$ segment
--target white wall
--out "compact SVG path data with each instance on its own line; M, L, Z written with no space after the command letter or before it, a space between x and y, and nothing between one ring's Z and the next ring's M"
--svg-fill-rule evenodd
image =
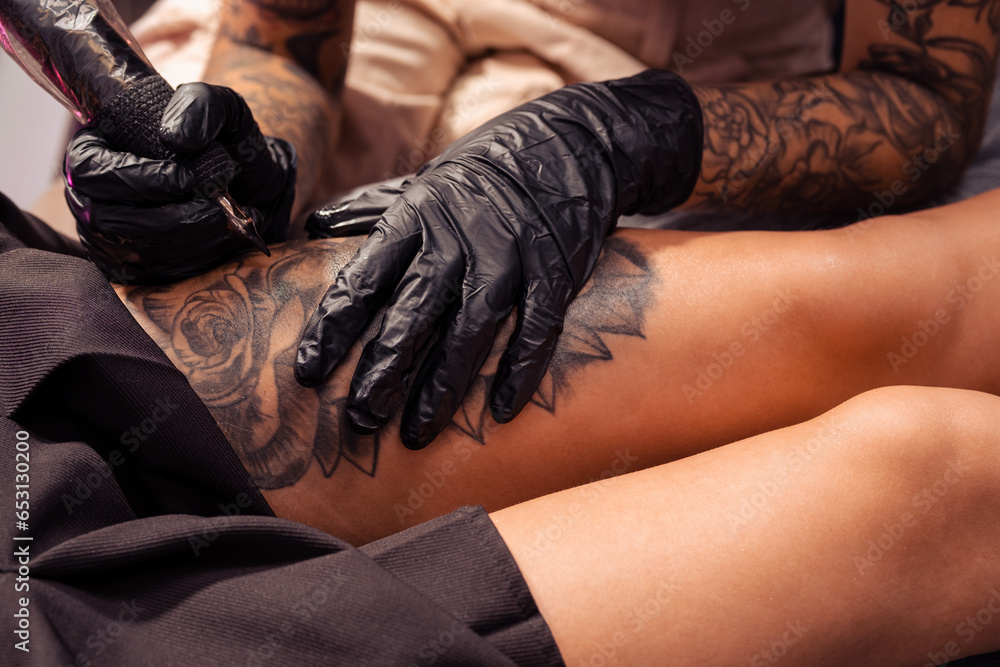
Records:
M60 173L62 160L71 114L23 72L6 53L0 52L0 190L22 208L28 208Z

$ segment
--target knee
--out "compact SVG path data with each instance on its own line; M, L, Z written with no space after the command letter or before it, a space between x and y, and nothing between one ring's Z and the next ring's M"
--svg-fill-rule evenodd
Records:
M842 405L842 420L856 436L858 452L868 463L884 471L884 475L908 483L921 492L926 490L938 498L960 487L964 490L958 495L981 501L983 494L995 497L1000 477L1000 398L980 392L954 389L921 387L886 387L864 393Z
M905 386L890 386L874 389L863 393L842 404L852 418L891 429L901 435L932 435L945 440L956 439L963 440L980 438L995 433L1000 426L1000 397L972 390L937 387Z

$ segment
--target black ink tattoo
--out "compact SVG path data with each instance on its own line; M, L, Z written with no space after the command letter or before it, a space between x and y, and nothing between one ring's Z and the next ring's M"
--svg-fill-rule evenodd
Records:
M265 268L238 263L194 292L182 287L141 287L132 289L126 298L131 308L144 314L163 333L158 338L208 408L259 488L269 491L295 485L315 463L328 479L343 465L375 477L382 436L355 434L348 421L345 408L350 373L344 370L314 390L301 387L294 379L293 366L300 334L326 289L321 276L328 276L350 259L357 243L286 243L275 262ZM571 304L552 364L533 403L555 415L558 401L571 393L571 377L593 363L612 360L611 341L614 336L641 338L656 278L644 255L632 244L612 236L586 290ZM494 375L481 373L450 427L485 445L489 418L488 393ZM493 368L503 349L502 341L494 349L486 366ZM359 343L378 331L374 325Z
M278 136L288 141L296 148L299 162L296 179L297 203L303 206L313 199L328 196L331 185L325 181L324 161L336 136L337 118L336 104L315 79L300 67L285 59L246 45L217 51L207 77L211 82L231 87L243 96L265 135Z
M302 478L314 458L328 478L344 462L371 476L375 474L380 436L362 436L351 431L342 406L346 396L338 396L329 383L315 390L305 390L294 381L293 368L297 343L276 350L275 326L291 317L299 331L324 292L315 279L341 245L310 247L301 243L285 247L293 252L266 268L244 268L240 263L214 283L184 297L169 288L142 288L129 293L129 303L146 314L168 337L179 367L220 425L256 483L262 490L288 487Z
M222 34L235 42L243 45L270 52L274 50L275 46L272 42L266 41L256 25L247 26L244 31L238 33L233 26L226 25L221 28Z
M996 0L928 0L904 5L890 0L874 0L886 7L886 19L879 24L886 41L873 41L855 72L768 84L738 84L694 87L703 107L705 130L703 169L695 197L713 205L747 210L810 209L853 210L856 205L870 202L874 192L894 189L894 201L912 204L948 187L971 161L980 140L994 75L998 35L1000 31L1000 3ZM963 22L970 28L978 26L980 40L939 27Z
M344 34L350 36L350 27L347 23L353 14L342 12L337 1L317 0L289 1L285 0L230 0L224 5L220 33L234 46L248 46L290 60L318 81L328 93L335 94L339 91L338 80L346 69L346 50L349 40L344 43L344 49L328 47L333 39Z
M337 0L248 0L251 4L272 12L280 17L301 21L307 21L316 19L336 9L338 4Z
M643 331L647 310L651 303L655 277L644 255L631 243L612 236L605 243L602 256L593 273L590 288L577 296L567 311L564 327L548 370L531 402L552 414L556 412L558 398L570 395L571 389L570 380L574 374L595 362L613 360L613 355L608 344L609 336L644 337ZM486 427L490 422L489 393L493 382L494 374L479 374L450 426L481 444L485 444ZM490 354L495 359L499 358L501 348L498 344Z
M293 218L311 203L327 199L338 186L328 178L329 159L340 128L340 97L344 87L352 10L342 11L338 2L323 0L228 0L222 6L220 30L205 77L207 81L232 88L245 98L264 134L283 138L295 146L299 159L296 182L296 201ZM346 39L338 44L337 38L344 34Z

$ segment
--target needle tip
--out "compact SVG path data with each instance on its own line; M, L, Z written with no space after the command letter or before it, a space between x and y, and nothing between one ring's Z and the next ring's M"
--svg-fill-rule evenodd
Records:
M257 233L255 229L251 228L246 229L247 234L246 238L251 241L254 245L256 247L268 257L272 256L266 245Z
M227 227L238 236L249 241L269 258L271 253L257 231L253 219L245 214L233 200L227 195L222 195L216 200L223 209L227 218Z

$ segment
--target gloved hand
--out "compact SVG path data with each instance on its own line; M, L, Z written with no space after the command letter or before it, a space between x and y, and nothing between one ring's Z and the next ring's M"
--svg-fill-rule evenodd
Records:
M306 222L305 229L310 238L329 238L368 234L381 219L386 210L412 183L414 176L408 175L387 180L355 189L342 194L328 202L309 216Z
M92 260L114 281L134 283L167 282L202 273L252 245L227 229L223 211L210 197L217 188L224 188L253 220L265 243L275 243L286 239L294 192L296 160L294 148L283 140L263 136L246 103L234 90L196 82L182 85L176 91L164 111L158 134L165 145L180 157L196 153L217 139L235 161L235 175L230 183L201 183L182 161L144 158L112 150L99 128L85 127L74 136L67 150L64 171L67 201L77 220L79 235Z
M500 322L517 306L517 326L500 361L489 401L494 420L504 423L516 416L537 389L555 348L568 304L590 275L605 237L622 214L661 213L688 199L700 170L703 133L700 107L691 89L677 74L651 70L624 80L572 85L514 109L469 133L424 167L391 204L321 302L305 331L296 359L295 376L306 387L320 383L339 362L376 310L391 298L379 335L366 345L352 380L347 410L353 425L364 432L384 426L399 402L416 363L435 334L440 334L416 375L403 415L400 437L411 450L426 446L450 421L487 356ZM327 214L334 223L356 204ZM362 210L391 191L361 201Z

